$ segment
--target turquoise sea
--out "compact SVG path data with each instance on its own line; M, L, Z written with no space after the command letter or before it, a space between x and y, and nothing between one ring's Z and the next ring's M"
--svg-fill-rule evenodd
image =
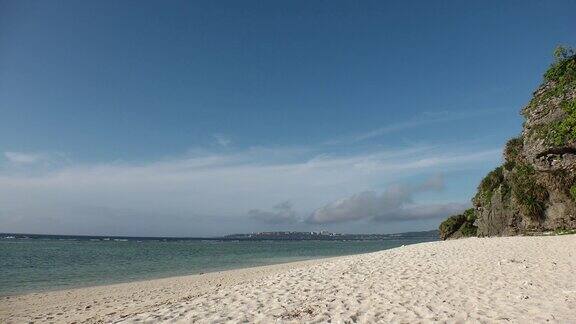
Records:
M190 274L271 264L310 259L370 252L398 247L403 245L436 240L435 236L410 237L406 239L402 237L371 241L237 241L188 239L105 238L97 237L19 236L3 235L0 241L0 295L7 295L140 280Z

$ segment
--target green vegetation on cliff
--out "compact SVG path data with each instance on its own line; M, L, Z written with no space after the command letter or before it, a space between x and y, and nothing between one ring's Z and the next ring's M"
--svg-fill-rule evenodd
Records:
M440 234L440 238L444 240L450 237L467 237L476 235L476 226L474 226L474 222L476 218L473 208L467 210L462 214L454 215L450 217L440 224L439 230Z
M510 172L510 183L513 196L516 200L522 214L533 220L539 220L543 215L545 208L545 203L548 197L548 193L545 187L538 184L535 178L535 170L531 165L525 164L519 164Z
M575 200L576 202L576 184L574 185L570 188L570 193L574 201Z
M560 120L547 124L539 125L532 130L538 138L544 139L548 143L555 146L561 146L567 143L576 141L576 98L571 98L566 96L570 89L576 89L576 57L574 50L563 47L558 47L555 51L555 61L546 72L544 76L545 80L550 87L540 96L535 96L524 111L524 115L528 114L536 107L541 105L545 106L549 109L554 106L559 106L565 111L565 117Z
M523 147L523 141L521 137L517 137L508 141L505 147L504 152L505 163L503 168L509 171L514 168L514 167L519 160L521 160L521 154Z
M550 95L556 95L560 94L564 87L576 81L576 62L575 60L576 56L573 49L562 46L558 46L554 52L554 56L555 60L548 70L545 72L544 77L546 81L558 82L556 87Z
M576 98L569 101L565 101L561 103L561 107L563 108L567 115L562 121L553 124L549 131L550 140L552 144L556 146L560 146L566 143L576 141Z
M477 193L473 199L473 202L476 204L489 205L495 190L504 182L503 171L503 167L500 166L488 173L488 175L483 179L478 187Z

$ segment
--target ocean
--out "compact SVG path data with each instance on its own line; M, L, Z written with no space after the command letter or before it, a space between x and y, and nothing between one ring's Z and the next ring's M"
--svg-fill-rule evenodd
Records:
M436 236L428 235L409 237L394 237L387 239L368 241L310 241L237 241L229 240L124 238L55 236L33 235L29 236L2 234L0 238L0 295L9 295L133 281L257 266L312 259L371 252L417 243L437 240Z

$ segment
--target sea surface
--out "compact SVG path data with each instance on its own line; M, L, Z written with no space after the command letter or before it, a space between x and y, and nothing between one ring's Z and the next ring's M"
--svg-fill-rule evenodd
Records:
M373 241L242 241L187 239L106 238L100 237L17 236L2 234L0 238L0 295L8 295L97 285L166 277L281 263L295 261L378 251L410 244L437 240L435 236L429 236L404 238L400 237Z

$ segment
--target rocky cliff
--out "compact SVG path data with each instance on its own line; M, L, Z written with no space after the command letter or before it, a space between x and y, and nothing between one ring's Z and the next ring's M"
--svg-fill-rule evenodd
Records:
M576 58L575 51L559 47L555 53L555 60L544 76L544 83L534 92L532 100L521 110L525 119L522 134L507 143L504 150L504 164L492 171L482 180L472 201L474 207L463 214L450 217L440 225L440 235L442 239L470 236L496 236L526 234L533 232L576 228Z

